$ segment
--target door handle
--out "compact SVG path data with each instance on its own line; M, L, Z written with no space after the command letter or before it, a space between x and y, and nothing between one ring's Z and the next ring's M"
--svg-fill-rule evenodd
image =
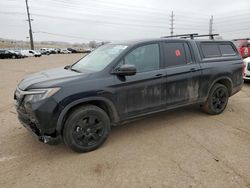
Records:
M192 72L196 72L198 70L195 68L191 68L190 71Z
M155 77L159 77L159 78L163 77L163 74L156 74Z

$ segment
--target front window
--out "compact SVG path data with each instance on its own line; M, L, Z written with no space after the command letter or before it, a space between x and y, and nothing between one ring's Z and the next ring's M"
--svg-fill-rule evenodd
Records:
M159 49L159 45L157 44L148 44L150 45L145 45L137 48L128 54L124 59L124 63L127 64L131 64L136 66L137 72L145 72L154 70L158 70L160 66Z
M126 45L108 44L98 48L94 51L82 59L74 65L73 64L72 69L74 69L80 72L90 71L93 72L97 72L102 70L111 63L114 59L120 55L122 51L124 51L127 47Z

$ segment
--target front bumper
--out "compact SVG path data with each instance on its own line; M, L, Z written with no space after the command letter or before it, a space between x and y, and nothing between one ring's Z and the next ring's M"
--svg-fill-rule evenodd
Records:
M249 81L250 80L250 76L244 76L244 78L242 79Z
M245 65L244 75L243 78L244 80L248 80L249 82L250 78L250 57L248 58L247 58L243 60Z
M44 142L45 143L56 143L60 140L61 136L61 134L56 132L56 125L58 117L60 113L61 108L60 108L58 103L52 98L47 99L33 104L26 101L25 100L25 96L18 96L15 92L15 95L16 105L15 105L18 116L18 118L21 124L36 138L40 141Z
M57 143L60 139L60 137L59 136L55 136L51 135L42 134L40 129L37 127L38 123L39 122L32 122L35 120L31 120L31 118L26 114L24 114L18 110L17 111L18 115L18 119L21 124L30 132L33 137L34 137L38 140L42 142L47 144L52 143Z

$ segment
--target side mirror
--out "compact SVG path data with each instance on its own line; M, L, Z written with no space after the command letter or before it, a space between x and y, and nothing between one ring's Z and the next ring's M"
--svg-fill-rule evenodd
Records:
M124 64L120 66L120 67L116 69L114 73L121 76L131 76L136 74L136 69L135 65L129 64Z
M66 69L66 70L70 68L71 66L72 65L68 65L63 68Z

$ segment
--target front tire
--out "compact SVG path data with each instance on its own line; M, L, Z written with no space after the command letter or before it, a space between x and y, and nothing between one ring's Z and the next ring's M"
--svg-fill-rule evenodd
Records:
M63 131L63 139L66 145L75 151L80 153L89 152L94 150L98 148L104 143L108 136L110 132L110 121L108 116L106 112L100 108L96 106L92 105L87 105L76 109L70 114L65 123Z
M212 88L210 92L207 100L203 106L202 107L203 111L207 113L212 115L216 115L222 113L225 109L227 105L229 96L229 93L227 87L221 84L217 83Z

